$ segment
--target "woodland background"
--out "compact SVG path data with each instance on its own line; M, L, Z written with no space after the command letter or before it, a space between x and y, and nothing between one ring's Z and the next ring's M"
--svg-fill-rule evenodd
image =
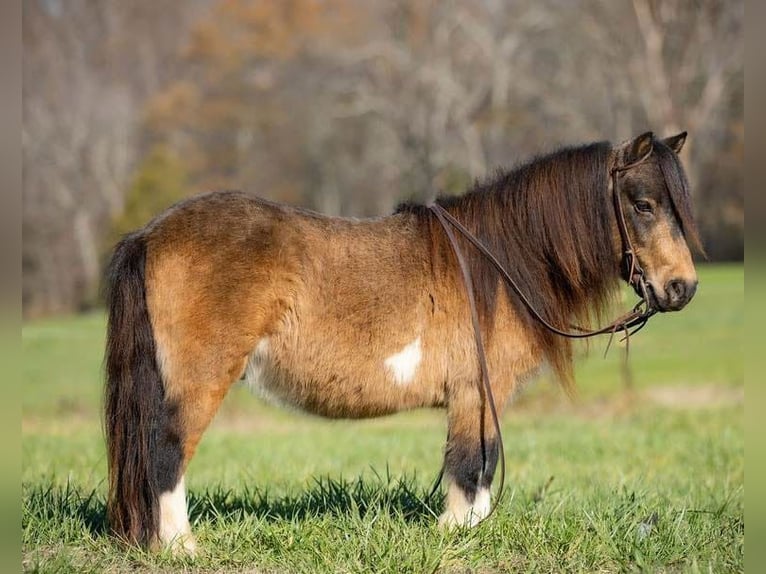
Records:
M267 0L29 0L23 4L23 306L26 317L81 311L98 304L100 276L109 249L119 235L143 224L154 214L180 198L206 190L232 188L334 214L364 216L385 213L404 199L427 200L437 191L461 192L475 179L562 144L608 139L616 142L651 128L661 136L687 129L691 134L683 153L708 254L712 260L742 260L744 224L744 2L711 0L536 0L449 0L445 1Z

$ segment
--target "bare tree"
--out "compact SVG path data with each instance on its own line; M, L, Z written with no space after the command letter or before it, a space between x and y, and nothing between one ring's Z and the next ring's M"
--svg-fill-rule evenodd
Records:
M460 192L494 169L561 144L602 139L621 140L649 128L661 135L687 128L692 133L684 153L706 237L715 238L716 258L741 255L743 220L743 1L714 0L537 0L397 0L390 2L343 0L196 0L188 4L161 0L33 0L25 5L23 134L24 184L23 233L24 304L27 314L71 310L88 301L97 285L104 241L112 219L123 211L126 192L136 165L158 143L176 152L191 180L189 192L232 186L277 200L312 206L328 214L367 215L385 213L403 199L428 200L435 192Z
M337 117L368 117L392 129L397 145L382 147L389 151L389 161L418 173L403 188L429 194L435 188L449 187L449 174L462 173L470 179L482 175L494 166L511 164L518 157L565 142L603 138L622 140L640 130L654 129L661 135L687 129L693 134L684 152L693 188L712 202L713 210L702 201L702 217L718 217L722 201L739 202L737 194L715 195L708 191L713 182L704 167L732 143L731 123L742 115L743 53L743 4L718 2L658 2L651 0L608 2L604 0L483 3L454 1L442 3L400 1L380 19L389 25L377 31L363 48L339 56L345 65L343 81L338 82ZM409 172L402 170L399 189ZM740 207L727 212L742 215Z
M23 257L24 305L27 315L69 310L91 300L98 284L104 236L112 217L122 209L126 184L138 152L143 99L160 87L163 61L174 58L175 42L169 36L184 21L169 2L98 2L91 0L50 0L25 3L23 19L24 51L22 155L24 179L23 212Z

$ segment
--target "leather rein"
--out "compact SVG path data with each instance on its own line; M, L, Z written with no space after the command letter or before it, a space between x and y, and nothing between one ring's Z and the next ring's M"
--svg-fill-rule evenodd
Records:
M459 265L469 304L474 338L480 367L482 383L480 387L482 401L488 404L496 436L500 467L500 480L497 496L488 514L479 521L482 522L495 512L502 498L506 471L504 449L498 414L489 378L487 360L482 338L471 272L453 231L454 228L493 265L507 284L514 291L533 318L550 332L563 337L575 339L588 338L603 334L610 334L607 351L616 332L625 332L625 340L629 342L630 335L640 330L657 311L651 304L644 272L639 263L628 232L624 211L621 203L618 182L618 175L645 162L651 156L651 151L635 162L611 168L613 206L622 246L621 267L627 282L639 294L640 300L630 311L620 316L606 326L591 331L575 325L566 331L549 323L533 305L504 267L487 247L457 219L437 203L431 203L428 207L433 212L444 231ZM444 472L443 466L430 494L436 492ZM487 453L483 445L484 467L482 473L486 472ZM482 445L486 444L482 435Z

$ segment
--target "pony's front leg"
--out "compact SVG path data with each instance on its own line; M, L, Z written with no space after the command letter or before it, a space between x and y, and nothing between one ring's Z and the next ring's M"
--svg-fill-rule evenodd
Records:
M489 410L485 408L483 413L478 396L473 396L451 401L448 408L449 432L445 455L444 474L447 485L446 509L439 519L440 526L450 528L456 526L475 526L489 514L491 506L490 497L490 489L498 460L499 450L495 430ZM473 389L477 395L479 390Z

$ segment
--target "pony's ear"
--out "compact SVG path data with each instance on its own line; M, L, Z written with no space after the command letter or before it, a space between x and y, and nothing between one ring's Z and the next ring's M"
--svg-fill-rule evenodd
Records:
M631 141L627 142L623 162L627 165L640 161L651 153L653 144L653 133L649 131L640 135Z
M661 141L677 154L680 153L685 143L687 137L687 133L688 132L684 131L676 135L666 138Z

